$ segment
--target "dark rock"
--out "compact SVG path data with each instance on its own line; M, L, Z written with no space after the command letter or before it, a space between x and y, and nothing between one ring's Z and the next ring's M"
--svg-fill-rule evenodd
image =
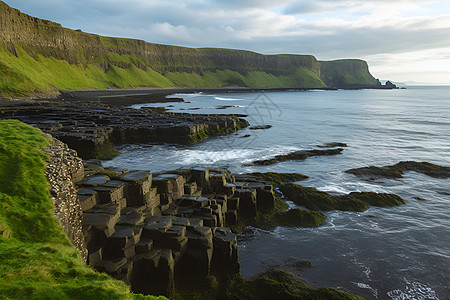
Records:
M326 216L322 213L317 211L313 211L295 208L279 214L277 216L277 220L279 224L283 226L296 227L316 227L320 226L324 224L326 220Z
M231 115L196 115L166 113L159 111L152 111L148 109L137 110L123 107L114 107L95 101L90 101L71 99L71 101L53 101L39 102L25 106L15 106L1 112L1 118L15 118L27 123L32 124L46 132L51 132L54 137L69 145L69 147L76 150L80 156L86 159L94 158L109 159L120 154L113 146L126 143L157 142L194 143L211 136L229 134L249 125L247 121ZM72 122L66 120L77 120Z
M317 147L322 148L328 148L343 147L347 147L348 145L344 143L333 142L331 143L326 143L322 145L317 145Z
M252 126L248 128L251 130L255 130L264 129L268 129L272 127L272 125L258 125L256 126Z
M267 181L271 183L275 186L277 187L285 183L291 182L295 182L307 179L309 177L305 175L297 173L283 173L267 172L265 173L256 173L244 174L246 182L247 181Z
M321 156L334 155L341 154L343 150L342 148L333 149L317 150L319 149L312 150L298 151L292 152L288 154L282 155L278 155L270 159L258 160L246 165L270 165L275 163L280 162L291 160L303 160L309 157L314 156Z
M136 254L145 254L151 251L153 246L153 240L149 239L142 239L136 244L135 248Z
M94 176L89 177L84 181L82 183L83 185L88 186L99 186L107 183L110 179L108 176L104 175L96 175Z
M413 171L437 178L450 178L450 167L442 166L437 165L426 162L403 161L393 165L381 167L372 166L353 169L350 169L345 172L349 173L366 178L401 178L405 170L406 171Z
M356 211L364 211L368 209L369 205L380 206L395 206L404 204L407 202L397 195L382 193L361 192L359 193L353 192L347 195L335 196L329 194L325 192L319 191L315 188L309 187L305 187L295 184L289 183L280 187L280 191L290 200L299 205L301 205L313 210L319 210L326 211L333 210Z

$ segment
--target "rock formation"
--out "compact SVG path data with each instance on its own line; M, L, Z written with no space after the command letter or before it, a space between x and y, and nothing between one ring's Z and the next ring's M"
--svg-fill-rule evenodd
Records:
M39 128L67 144L79 154L83 159L95 158L110 159L120 153L112 146L125 143L148 142L160 142L193 143L200 141L210 136L227 134L248 126L248 121L231 115L200 115L167 113L143 109L138 110L129 108L110 106L96 102L82 101L73 101L67 102L49 101L51 102L26 103L22 105L3 106L0 112L0 119L7 118L14 118Z
M47 166L46 177L51 186L50 190L52 197L54 208L54 214L61 224L66 235L72 243L81 254L84 260L86 261L88 253L82 228L82 208L78 199L77 191L74 184L81 181L84 176L84 167L81 159L77 155L75 151L68 148L67 145L53 138L53 144L43 151L49 153L50 160Z

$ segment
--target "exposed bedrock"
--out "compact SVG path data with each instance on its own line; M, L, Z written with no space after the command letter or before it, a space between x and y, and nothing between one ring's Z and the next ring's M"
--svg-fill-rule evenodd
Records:
M31 102L27 105L3 107L0 112L0 119L14 118L39 128L66 143L84 159L96 158L109 159L120 153L112 146L126 143L155 142L195 143L211 136L228 134L249 125L247 121L231 115L200 115L165 113L161 113L145 109L139 110L121 107L110 107L103 104L91 102L68 103L62 102Z
M192 281L193 277L203 281L210 275L238 274L240 270L236 235L228 228L223 226L236 223L240 215L253 216L259 211L273 210L275 196L270 183L236 182L235 177L227 171L208 169L182 169L162 174L153 174L149 172L120 170L116 168L102 169L100 161L92 160L85 163L87 177L79 184L78 195L83 211L83 228L89 252L88 263L96 268L130 284L133 291L146 294L162 294L172 296L179 282Z

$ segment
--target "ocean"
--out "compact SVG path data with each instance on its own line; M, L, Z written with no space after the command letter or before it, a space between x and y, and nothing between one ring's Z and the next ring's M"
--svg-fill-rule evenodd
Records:
M239 237L239 253L243 277L249 278L264 270L276 267L293 272L314 287L334 287L371 299L450 299L450 179L438 179L414 172L405 172L404 178L367 181L343 171L352 168L389 165L408 160L424 161L450 167L450 86L419 86L393 90L325 90L212 94L177 94L172 96L184 98L185 102L148 104L132 106L164 106L169 111L182 113L245 114L251 125L272 125L269 129L252 130L247 128L227 136L214 137L195 145L153 144L122 145L118 148L121 154L113 160L104 162L104 166L113 166L157 172L173 170L182 167L200 166L214 168L225 168L235 173L262 172L294 172L311 176L300 184L338 195L355 191L366 191L394 193L408 201L407 205L391 208L372 207L363 213L337 211L325 212L327 220L323 226L316 228L291 228L279 227L270 231L250 228ZM341 155L312 157L302 161L287 161L268 166L245 166L249 162L299 150L314 149L331 141L348 144ZM303 261L312 262L312 268L303 268Z

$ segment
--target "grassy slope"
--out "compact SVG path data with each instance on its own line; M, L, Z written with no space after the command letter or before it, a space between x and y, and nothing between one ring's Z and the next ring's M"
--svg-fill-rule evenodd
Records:
M249 51L213 48L189 48L149 43L139 40L105 37L64 28L59 24L26 15L0 1L0 98L22 97L32 95L54 93L58 90L92 88L99 89L111 87L123 88L142 87L169 87L173 86L192 87L219 87L236 86L259 87L299 87L308 88L345 85L373 85L377 82L369 73L366 62L359 60L343 60L331 62L319 62L312 55L264 55Z
M120 68L111 64L105 73L98 66L91 64L84 65L78 64L70 64L66 61L40 55L35 59L19 48L16 56L7 51L0 45L0 98L23 97L39 94L51 94L56 89L61 90L90 88L97 89L116 87L116 88L151 87L158 87L162 88L178 86L187 87L211 87L216 88L230 86L269 87L291 87L295 86L310 87L321 87L326 86L315 73L305 67L299 67L293 74L278 76L259 71L252 71L243 75L238 72L229 70L207 71L200 74L193 72L166 72L162 75L147 67L145 71L132 64L126 68ZM114 60L119 61L121 57L117 54L113 54Z
M104 274L98 273L83 263L76 249L71 245L58 222L53 216L52 211L53 207L48 190L49 186L44 174L46 166L46 154L40 150L51 142L39 130L15 120L0 121L0 298L71 299L131 299L135 298L150 299L156 298L150 296L146 298L142 296L130 294L128 288L123 282L115 280Z

